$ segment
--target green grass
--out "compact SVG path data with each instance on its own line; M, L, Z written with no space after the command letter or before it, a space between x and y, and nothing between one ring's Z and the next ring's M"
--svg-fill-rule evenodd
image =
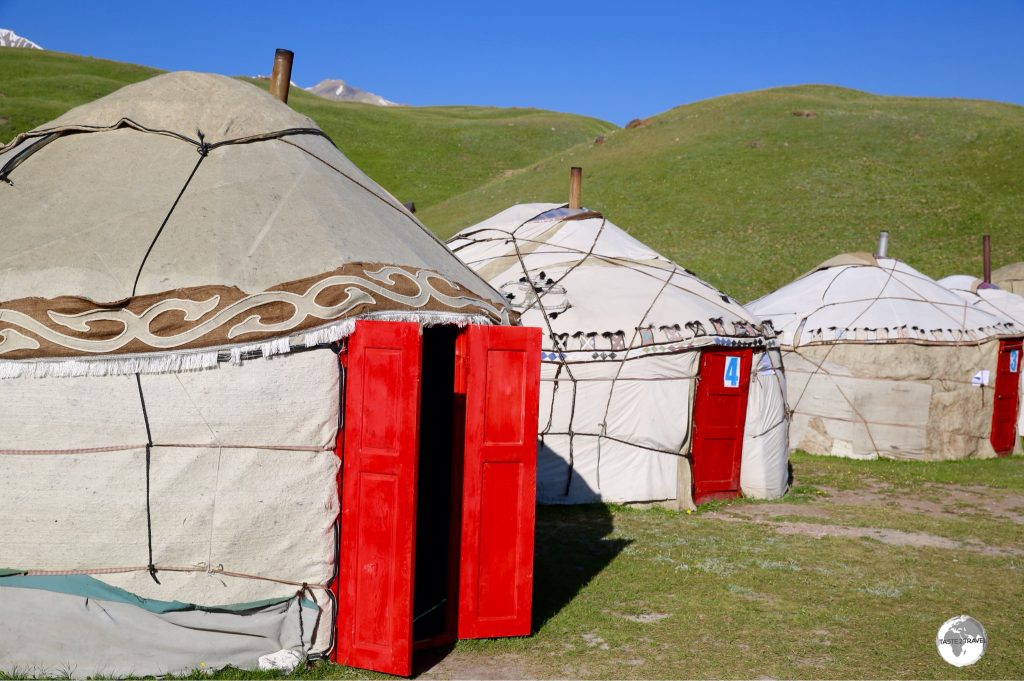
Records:
M352 161L402 201L415 201L419 210L564 149L595 138L615 128L612 124L586 117L533 109L456 106L383 108L365 104L333 102L293 87L288 105L314 119ZM123 86L161 73L154 69L115 62L33 50L0 48L0 139L5 143L18 134L55 118L69 109L102 96ZM266 89L267 81L251 81Z
M836 253L873 250L880 228L892 232L891 253L932 276L981 272L980 235L992 234L994 266L1024 259L1021 218L1024 203L1024 107L982 101L885 97L829 86L800 86L733 95L682 106L652 118L646 127L615 131L599 146L588 143L555 154L510 177L495 180L424 211L420 218L445 237L517 202L566 201L569 165L584 166L583 201L635 236L743 301L771 292ZM792 113L814 111L814 119Z

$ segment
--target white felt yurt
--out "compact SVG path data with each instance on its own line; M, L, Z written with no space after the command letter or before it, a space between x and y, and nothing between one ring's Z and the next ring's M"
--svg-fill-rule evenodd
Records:
M737 491L757 499L781 497L788 484L788 449L784 378L774 340L739 303L629 235L597 212L555 204L519 204L454 235L447 243L453 252L504 295L525 324L543 329L543 346L539 419L538 502L550 504L676 500L681 507L704 495L702 486L717 475L711 468L730 464L722 459L735 456ZM728 423L727 408L717 415L711 401L703 411L705 428L695 424L695 410L701 413L698 381L703 359L718 353L745 353L742 386L750 385L738 422ZM693 441L707 442L716 426L729 430L704 452ZM704 382L709 386L723 379L717 373Z
M992 284L986 284L983 280L967 275L952 275L940 279L939 283L958 294L970 305L1011 322L1024 330L1024 296L1012 293ZM1018 371L1021 380L1018 395L1018 409L1017 432L1018 436L1024 436L1024 371Z
M798 279L748 305L762 320L771 322L778 335L787 374L792 446L813 453L859 458L950 459L993 456L993 410L997 365L1003 342L1022 336L1024 330L1013 322L990 315L899 260L860 252L833 257ZM1000 436L1000 449L1008 439Z
M0 671L43 674L160 676L199 667L256 667L258 657L286 650L301 656L321 656L334 644L334 598L329 587L338 569L338 437L342 382L337 343L352 332L356 319L405 320L425 325L507 324L505 302L398 203L350 162L313 122L249 83L214 75L175 72L129 86L0 146L0 478L4 481L0 530Z

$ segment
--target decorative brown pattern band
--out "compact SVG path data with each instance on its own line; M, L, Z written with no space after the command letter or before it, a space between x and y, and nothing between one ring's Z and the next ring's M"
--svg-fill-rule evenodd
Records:
M508 311L431 270L353 262L328 273L286 283L252 295L230 286L200 286L135 297L111 303L99 303L80 297L28 298L0 303L0 360L81 357L189 350L259 342L283 337L339 320L377 313L432 313L483 316L497 323L508 323Z

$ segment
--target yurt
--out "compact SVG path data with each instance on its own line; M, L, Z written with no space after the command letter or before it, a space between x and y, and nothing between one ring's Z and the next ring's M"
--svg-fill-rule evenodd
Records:
M1020 328L1024 329L1024 297L1001 289L993 284L969 275L952 275L939 280L940 284L951 290L965 300L968 305L984 311L994 316L1014 323ZM1011 349L1005 358L1007 365L1002 371L1019 374L1019 386L1017 400L1017 437L1024 435L1024 371L1020 371L1021 352ZM1013 395L996 393L995 400L1013 400Z
M537 490L539 504L675 501L680 507L737 494L770 499L783 495L788 483L788 449L784 378L773 338L739 303L629 235L596 211L556 204L518 204L456 234L447 242L454 253L501 292L527 325L540 328L543 333Z
M397 202L349 161L314 123L250 83L204 73L170 73L130 86L67 113L0 149L0 477L4 482L0 551L0 671L47 675L160 676L204 667L287 668L316 656L396 674L410 674L413 644L530 633L539 332L510 325L507 304Z
M991 282L1004 290L1019 295L1024 296L1024 262L1016 262L1001 267L992 272Z
M790 439L792 446L812 453L865 459L884 458L927 460L987 457L1019 450L1014 434L1015 406L1001 396L1011 392L1016 403L1017 377L1009 372L1009 355L1019 348L1024 328L967 304L962 298L903 262L885 256L884 238L877 254L853 253L836 256L789 284L749 304L748 308L777 331L787 374L788 401L792 416Z

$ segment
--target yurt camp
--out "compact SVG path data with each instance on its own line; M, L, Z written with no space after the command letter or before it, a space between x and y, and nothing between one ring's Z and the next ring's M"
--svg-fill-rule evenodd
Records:
M877 254L853 253L836 256L792 282L747 306L776 330L783 353L792 421L790 432L792 446L813 453L866 459L883 458L930 460L1006 455L1021 448L1014 434L1019 369L1010 365L1011 356L1020 350L1024 328L977 308L909 265L886 255L888 235L883 233Z
M124 88L14 139L0 151L0 477L4 482L0 548L0 669L39 674L160 676L200 667L287 668L306 658L329 657L345 664L408 675L414 644L530 633L539 335L535 329L508 326L508 305L388 194L349 161L311 120L287 107L287 54L280 54L271 96L248 82L200 73L170 73Z
M569 204L518 204L454 235L448 242L453 252L503 294L525 324L542 330L543 342L539 419L538 502L545 504L674 501L680 507L741 494L764 499L782 496L788 484L788 448L784 379L773 338L739 303L629 235L597 212L579 206L580 170L573 169Z

